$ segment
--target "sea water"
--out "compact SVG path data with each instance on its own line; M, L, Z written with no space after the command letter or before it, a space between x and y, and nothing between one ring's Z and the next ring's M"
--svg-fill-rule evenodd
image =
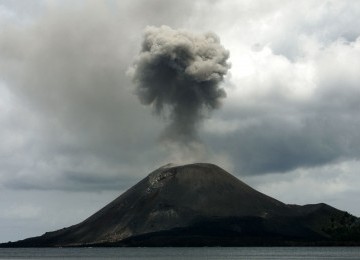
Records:
M174 260L187 259L229 259L301 259L360 259L360 247L238 247L236 248L222 247L213 248L200 247L198 248L10 248L0 248L0 259L80 259L129 259L133 260L144 259L169 259Z

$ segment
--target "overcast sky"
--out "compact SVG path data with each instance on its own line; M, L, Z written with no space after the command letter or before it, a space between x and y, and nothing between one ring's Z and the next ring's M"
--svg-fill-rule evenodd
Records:
M167 0L45 1L0 0L0 242L25 238L78 223L105 205L155 169L170 162L202 161L216 163L255 188L286 203L302 204L324 202L360 217L360 25L360 0L284 1L225 0L173 1ZM128 72L140 50L145 27L162 25L198 33L212 32L219 36L221 44L230 54L231 67L221 86L227 92L220 108L208 114L198 129L199 142L183 147L162 143L160 136L168 124L166 118L155 115L149 107L141 104L135 93L135 87Z

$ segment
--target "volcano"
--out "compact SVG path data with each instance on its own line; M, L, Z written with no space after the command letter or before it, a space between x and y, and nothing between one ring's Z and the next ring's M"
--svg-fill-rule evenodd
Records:
M360 245L360 219L323 203L300 206L285 204L255 190L221 168L213 164L197 163L182 166L167 165L157 169L106 206L79 224L48 233L41 236L0 245L4 247L65 247L88 246L244 246L255 245L259 246L282 245Z

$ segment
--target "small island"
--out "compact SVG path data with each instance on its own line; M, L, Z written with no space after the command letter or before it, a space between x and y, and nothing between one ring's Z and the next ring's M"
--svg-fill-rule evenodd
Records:
M154 171L145 178L93 215L79 224L20 241L0 244L0 247L130 247L203 246L360 246L360 219L346 212L337 209L323 203L300 206L286 204L259 192L252 188L221 168L212 164L197 163L177 166L169 164Z

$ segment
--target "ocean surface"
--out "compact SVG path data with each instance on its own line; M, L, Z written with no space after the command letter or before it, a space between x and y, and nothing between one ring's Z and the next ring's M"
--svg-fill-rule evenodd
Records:
M249 247L227 248L209 248L203 247L201 248L20 248L14 249L0 248L0 259L80 259L129 259L133 260L142 259L169 259L173 260L188 259L252 259L344 259L360 259L360 247Z

